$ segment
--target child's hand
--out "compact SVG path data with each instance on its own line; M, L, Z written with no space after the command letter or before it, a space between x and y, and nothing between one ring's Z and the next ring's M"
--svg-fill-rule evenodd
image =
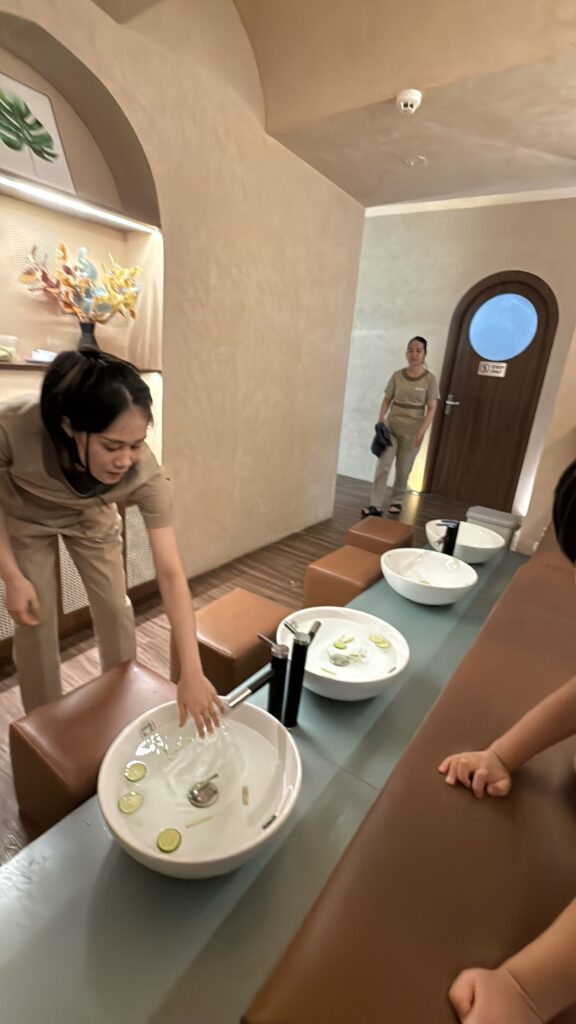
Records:
M458 1016L458 1020L467 1024L543 1024L542 1019L528 997L504 966L494 970L486 970L477 968L466 970L459 975L450 988L449 998Z
M467 752L450 755L442 761L438 768L439 772L445 775L445 782L450 785L454 785L458 782L471 789L477 798L482 798L485 792L491 796L504 796L510 791L512 784L511 774L493 749L489 748L483 751Z

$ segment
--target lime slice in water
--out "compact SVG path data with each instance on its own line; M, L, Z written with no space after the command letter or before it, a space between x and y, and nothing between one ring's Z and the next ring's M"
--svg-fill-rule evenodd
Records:
M118 807L121 812L125 814L131 814L138 810L142 804L143 798L141 794L135 791L129 791L119 798L118 803Z
M129 761L125 767L124 771L124 775L126 779L132 782L137 782L144 778L147 772L147 769L145 763L141 761Z
M166 828L159 833L156 840L156 844L159 850L165 853L173 853L180 846L182 839L181 833L176 828Z

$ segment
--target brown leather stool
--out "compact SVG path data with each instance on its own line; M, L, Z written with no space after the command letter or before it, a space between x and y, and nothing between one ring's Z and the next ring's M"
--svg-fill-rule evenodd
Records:
M95 793L99 768L108 747L121 730L140 714L158 705L176 699L176 689L171 682L136 662L130 660L10 724L10 748L15 789L21 813L42 830L49 828Z
M345 536L345 544L353 546L382 555L392 549L412 546L414 538L414 528L408 524L381 517L368 516L348 529Z
M258 638L258 633L273 638L280 622L294 610L240 588L237 588L205 606L196 613L197 634L202 665L206 675L221 695L227 693L270 661L270 648ZM176 682L179 676L179 658L172 638L171 643L171 678Z
M309 565L306 571L303 607L328 606L344 606L378 580L382 578L380 555L352 546L344 546Z

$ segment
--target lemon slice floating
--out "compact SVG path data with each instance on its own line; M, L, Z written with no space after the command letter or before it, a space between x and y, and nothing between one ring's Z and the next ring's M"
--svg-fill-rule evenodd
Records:
M138 810L142 804L143 798L141 794L135 791L130 791L119 798L118 803L118 807L121 812L125 814L131 814Z
M388 649L391 645L387 639L381 635L377 634L369 635L369 640L381 649Z
M165 853L173 853L180 846L182 839L181 833L176 828L166 828L159 833L156 840L156 844L159 850Z
M147 773L147 769L145 763L141 761L132 761L127 763L124 770L124 775L126 779L132 782L137 782L144 778Z

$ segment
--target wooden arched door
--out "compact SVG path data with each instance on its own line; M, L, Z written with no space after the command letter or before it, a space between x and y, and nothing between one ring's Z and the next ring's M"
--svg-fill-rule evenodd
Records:
M506 511L511 510L557 325L558 311L554 294L544 281L528 273L511 271L495 275L480 282L466 294L457 307L452 320L440 384L441 398L432 436L425 486L428 492L462 501Z

